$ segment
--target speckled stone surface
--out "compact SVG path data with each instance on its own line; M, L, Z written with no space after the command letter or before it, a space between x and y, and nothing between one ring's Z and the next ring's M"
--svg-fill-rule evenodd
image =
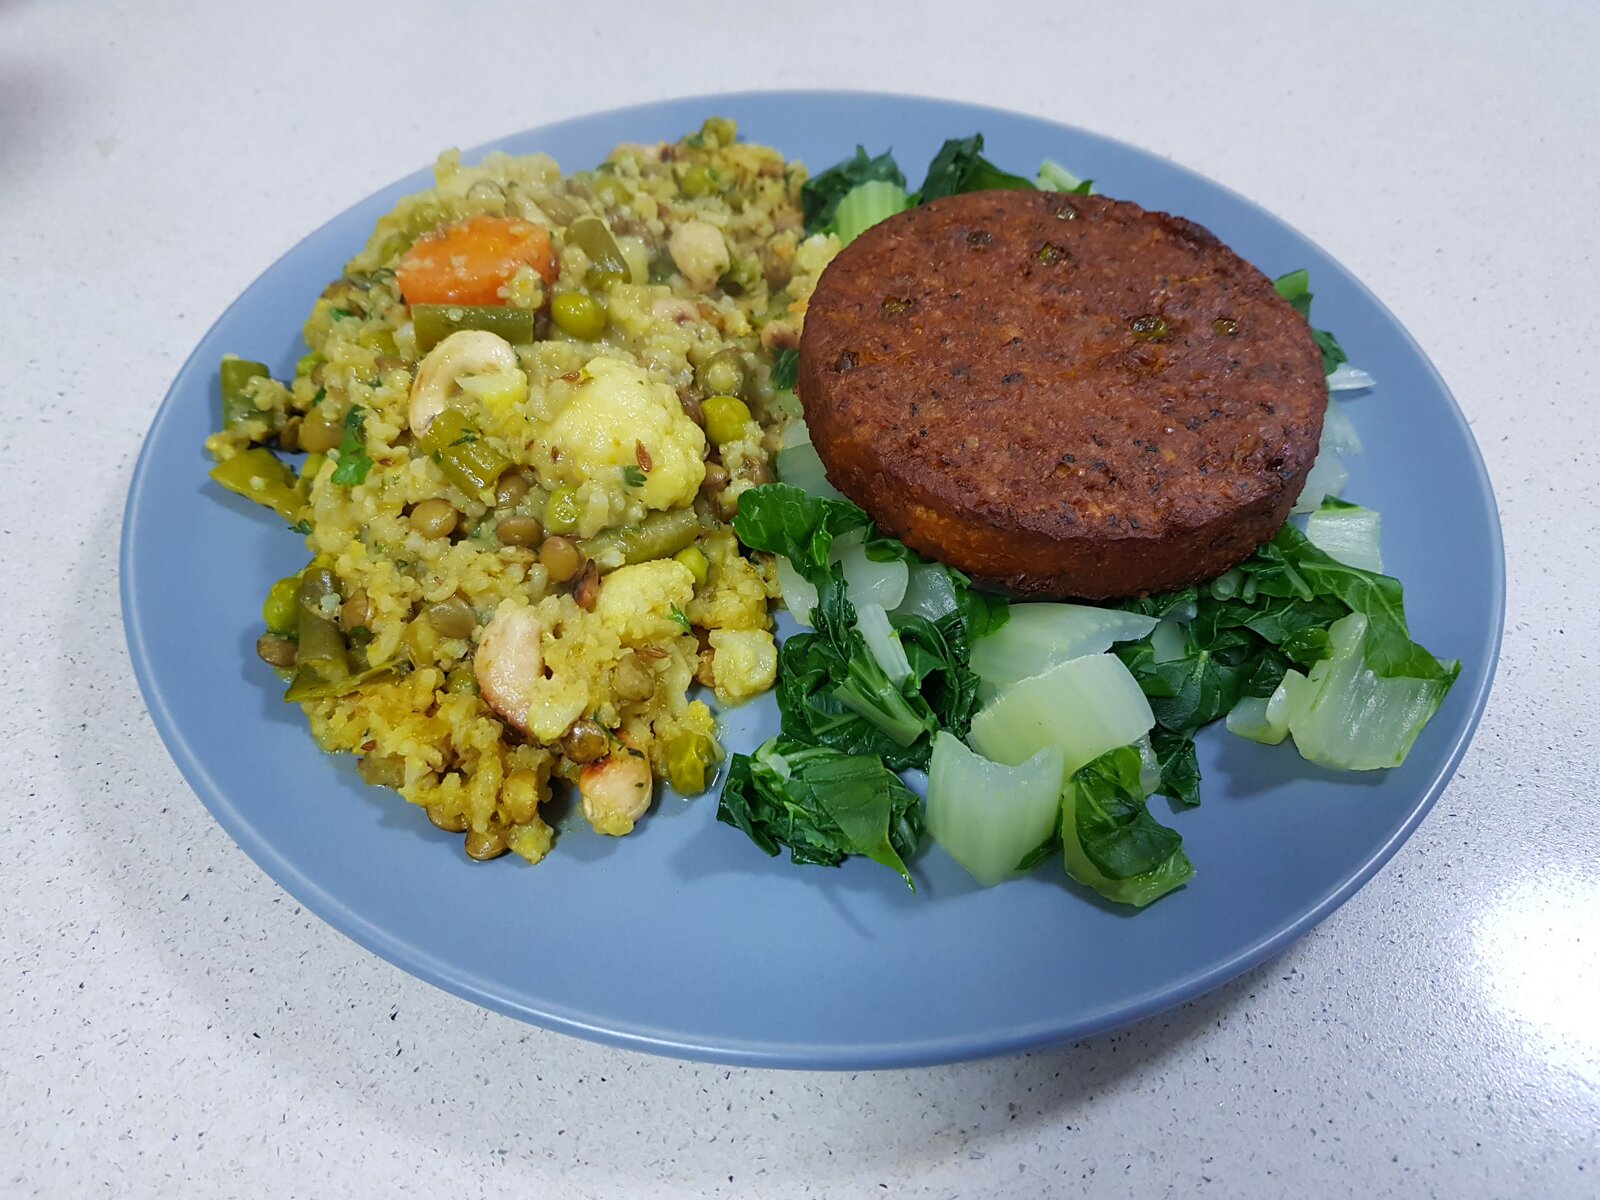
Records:
M1387 4L1166 7L843 3L537 6L474 4L448 23L439 5L0 4L0 276L10 299L0 326L0 528L7 752L0 765L0 1196L403 1196L1142 1196L1591 1197L1600 1193L1600 844L1594 802L1600 681L1592 635L1600 476L1592 288L1600 191L1600 12L1588 5ZM1504 518L1511 594L1501 672L1483 724L1457 778L1407 847L1352 902L1285 955L1208 997L1121 1034L1019 1058L921 1071L808 1075L690 1065L608 1049L522 1026L434 990L361 950L301 910L230 843L178 776L146 717L129 671L116 598L117 528L139 440L179 363L228 301L307 230L435 153L587 110L686 92L773 86L862 87L949 95L1064 119L1168 155L1244 192L1333 252L1387 302L1441 368L1483 445Z

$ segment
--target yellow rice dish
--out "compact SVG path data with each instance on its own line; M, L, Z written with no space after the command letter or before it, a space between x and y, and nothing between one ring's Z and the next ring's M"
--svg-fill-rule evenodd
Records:
M403 199L315 304L303 330L310 350L287 383L241 358L222 363L223 428L208 440L217 483L273 507L305 534L311 563L270 590L258 653L282 674L322 748L358 755L367 781L395 788L481 860L511 850L536 863L552 848L553 831L539 813L558 779L577 785L583 815L601 834L626 835L649 808L659 779L687 797L708 788L722 756L712 709L690 692L702 684L726 707L770 689L779 663L768 611L778 593L770 567L745 557L729 526L742 492L765 482L795 400L771 379L775 356L796 346L808 296L839 244L833 235L805 236L798 198L806 170L769 148L736 142L732 123L716 118L676 144L618 147L598 169L564 176L550 157L492 155L469 167L452 151L439 157L434 188Z

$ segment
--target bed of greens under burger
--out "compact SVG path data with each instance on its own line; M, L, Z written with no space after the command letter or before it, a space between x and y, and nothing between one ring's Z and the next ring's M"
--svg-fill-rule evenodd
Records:
M1114 902L1143 907L1194 876L1180 832L1150 814L1150 797L1165 796L1181 811L1202 801L1194 735L1219 719L1233 735L1270 745L1290 739L1306 761L1337 770L1398 767L1460 672L1411 638L1400 581L1382 572L1379 513L1338 498L1347 475L1339 456L1360 453L1359 438L1335 395L1372 387L1328 331L1314 330L1331 392L1321 451L1291 520L1244 562L1208 583L1108 606L1013 602L975 589L962 573L926 560L877 530L868 514L833 489L800 421L790 427L773 482L742 494L733 528L746 548L775 555L784 601L804 629L782 644L777 687L782 732L727 764L717 815L774 856L786 847L795 863L831 865L861 854L913 881L908 865L928 835L985 886L1060 859L1069 878ZM945 142L915 193L889 152L872 158L863 150L806 183L801 197L807 232L830 231L846 243L878 220L942 196L991 187L1089 193L1093 186L1047 160L1033 180L1004 172L983 157L981 135ZM1312 297L1305 270L1279 277L1276 290L1309 320ZM779 355L773 382L793 388L795 353ZM926 772L926 805L901 776L911 769Z

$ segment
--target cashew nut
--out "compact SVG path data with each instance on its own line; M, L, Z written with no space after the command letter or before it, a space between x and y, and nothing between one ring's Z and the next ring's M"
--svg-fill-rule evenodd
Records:
M698 291L709 292L716 284L719 277L728 270L732 260L722 230L704 220L692 219L677 226L671 235L668 248L671 258L691 287Z
M433 347L420 363L411 391L408 419L412 434L419 437L436 416L444 410L463 377L511 371L517 368L518 360L510 344L495 334L480 330L460 330L451 334Z
M584 815L597 832L621 837L631 831L635 823L649 808L653 793L653 780L648 760L640 754L625 749L583 769L578 779Z
M506 608L499 609L486 627L474 655L474 670L482 699L508 723L527 734L530 711L535 698L535 689L543 680L542 625L530 608Z

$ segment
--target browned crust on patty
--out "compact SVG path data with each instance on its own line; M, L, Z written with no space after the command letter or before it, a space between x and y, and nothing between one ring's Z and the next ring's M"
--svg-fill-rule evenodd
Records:
M948 197L880 222L843 250L823 274L810 300L801 345L798 388L814 444L836 486L914 550L1020 594L1100 599L1166 590L1214 576L1245 558L1283 523L1315 459L1328 397L1320 354L1305 320L1277 295L1268 279L1197 224L1124 201L1028 191L988 191Z

